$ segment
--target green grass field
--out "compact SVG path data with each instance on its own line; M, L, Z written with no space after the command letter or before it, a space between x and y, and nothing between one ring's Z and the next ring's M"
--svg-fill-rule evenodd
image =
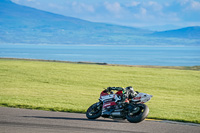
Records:
M168 69L162 68L145 68L137 67L117 66L71 63L51 62L16 60L0 59L0 106L16 107L57 111L80 112L85 112L90 105L98 101L99 95L103 88L110 86L120 86L124 87L132 85L135 90L153 95L154 97L146 104L149 106L150 110L148 118L164 119L200 123L200 71Z

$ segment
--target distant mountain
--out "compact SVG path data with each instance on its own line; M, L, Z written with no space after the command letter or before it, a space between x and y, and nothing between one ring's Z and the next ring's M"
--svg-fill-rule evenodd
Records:
M179 38L183 38L196 39L200 39L200 26L196 26L192 27L188 27L175 30L172 30L160 32L156 32L150 35L153 35L151 36L162 37L168 37Z
M176 25L171 24L167 24L165 25L161 25L147 26L146 26L142 28L148 29L152 31L158 31L159 32L169 30L179 29L183 27L181 27Z
M4 42L19 43L101 43L106 43L110 40L111 42L115 42L114 37L112 36L121 35L140 35L150 33L150 31L136 28L108 24L100 23L95 23L75 18L71 17L68 17L43 11L36 9L24 6L18 5L8 0L0 0L0 30L1 28L0 36L0 40Z
M0 0L0 44L5 43L15 43L38 44L95 44L118 45L200 45L200 39L196 37L198 37L200 33L199 31L199 27L188 28L163 32L157 32L153 33L152 31L131 27L123 26L101 23L97 23L79 19L77 18L69 17L56 14L32 8L20 5L14 3L9 0Z

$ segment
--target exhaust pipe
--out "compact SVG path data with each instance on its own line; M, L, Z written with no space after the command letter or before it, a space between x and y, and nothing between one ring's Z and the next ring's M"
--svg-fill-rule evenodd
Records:
M111 116L116 117L121 117L121 115L122 117L121 112L113 112L112 111Z

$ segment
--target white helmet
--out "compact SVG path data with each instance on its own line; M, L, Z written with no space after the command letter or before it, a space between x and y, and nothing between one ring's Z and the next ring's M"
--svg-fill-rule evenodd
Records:
M126 86L126 91L133 91L134 93L134 90L132 86L128 86L127 88Z

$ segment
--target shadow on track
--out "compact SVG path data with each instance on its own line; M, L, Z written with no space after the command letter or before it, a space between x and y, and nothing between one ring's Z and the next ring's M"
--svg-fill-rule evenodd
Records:
M93 120L85 118L78 118L64 117L51 117L37 116L22 116L25 117L35 118L48 119L53 119L68 120L76 120L81 121L79 120L84 121L90 121L105 122L119 122L117 123L123 122L127 122L125 120L121 120L120 118L120 120L116 120L110 119L111 120L101 119L97 119Z

